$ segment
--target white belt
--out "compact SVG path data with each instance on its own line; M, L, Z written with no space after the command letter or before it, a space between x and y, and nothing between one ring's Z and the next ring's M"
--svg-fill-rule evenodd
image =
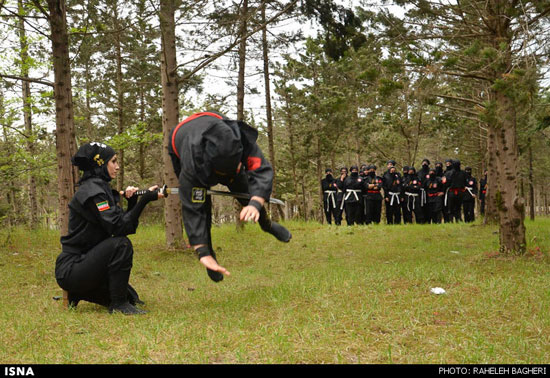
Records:
M421 207L423 207L427 202L427 196L426 192L424 188L421 188Z
M408 196L407 201L407 209L410 213L411 210L409 206L410 201L410 197L418 197L419 195L418 193L414 193L406 192L404 193ZM413 200L413 210L415 210L415 200Z
M361 193L363 191L359 190L347 189L346 192L347 192L344 198L344 201L348 199L352 193L353 193L357 201L359 201L359 198L357 193Z
M447 204L448 192L450 188L447 188L445 193L444 200L444 205L446 208Z
M335 191L330 191L328 190L323 192L328 194L327 199L327 208L329 208L329 201L331 201L333 205L334 208L336 208Z
M467 189L468 191L473 198L475 195L473 192L473 188L469 187L465 187L466 191Z
M391 195L390 206L393 206L393 202L395 198L397 200L397 204L400 204L399 195L401 193L389 192L390 197Z

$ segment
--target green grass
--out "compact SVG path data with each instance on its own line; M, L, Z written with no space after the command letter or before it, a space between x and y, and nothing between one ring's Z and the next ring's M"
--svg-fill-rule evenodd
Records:
M495 256L498 245L497 227L480 225L334 226L295 222L285 223L294 235L290 244L282 244L252 224L238 234L233 225L213 228L213 236L219 262L233 274L218 284L212 283L192 252L167 250L164 246L164 228L157 226L142 226L132 238L135 251L131 282L146 303L147 316L108 315L106 308L83 302L70 311L51 298L61 294L53 275L55 259L60 250L58 233L53 231L0 230L0 361L5 364L50 363L187 363L286 363L400 364L411 363L548 363L550 355L550 252L549 218L527 223L529 251L525 256L511 258ZM447 294L437 296L429 291L434 287L443 287Z

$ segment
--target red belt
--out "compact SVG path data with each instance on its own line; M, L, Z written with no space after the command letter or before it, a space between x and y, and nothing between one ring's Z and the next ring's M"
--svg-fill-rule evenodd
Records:
M482 193L485 194L486 194L486 190L482 190Z
M206 112L199 112L201 113L196 113L190 116L178 124L175 128L172 133L171 144L172 142L172 148L175 154L179 159L180 157L175 145L175 140L178 129L184 124L186 123L202 116L210 116L215 117L219 119L224 119L219 115L214 113Z
M443 193L441 192L437 192L439 193L428 193L428 196L431 197L437 196Z
M380 190L368 190L367 193L380 193Z
M459 192L465 192L465 188L450 188L449 191L451 191L456 195L458 195Z

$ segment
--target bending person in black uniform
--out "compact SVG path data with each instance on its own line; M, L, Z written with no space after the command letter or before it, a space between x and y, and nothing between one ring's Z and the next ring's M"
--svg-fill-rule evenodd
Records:
M137 188L129 187L121 194L111 189L109 182L116 177L119 168L116 155L113 149L101 143L91 143L81 146L72 160L73 164L84 172L80 180L78 189L69 204L69 225L68 234L61 237L62 251L56 260L55 275L59 286L68 292L69 305L75 307L81 299L108 307L110 312L121 312L128 315L146 313L134 305L141 302L137 294L129 284L129 279L132 266L133 254L132 242L125 235L134 234L138 226L138 218L147 203L163 196L156 191L157 186L151 187L138 201L134 194ZM120 194L128 200L128 208L125 212L120 205Z
M175 172L179 179L179 190L185 229L191 245L198 255L199 261L206 267L209 277L216 282L222 281L224 275L230 275L229 271L218 264L212 243L211 236L212 211L211 198L206 192L210 187L219 184L225 185L233 192L250 194L250 199L238 199L243 207L240 213L240 220L258 222L262 230L271 234L283 242L290 242L291 234L286 228L270 219L263 205L271 196L273 181L273 169L262 153L256 142L258 135L258 131L242 121L230 120L221 114L213 112L203 112L194 114L184 120L171 131L169 150Z

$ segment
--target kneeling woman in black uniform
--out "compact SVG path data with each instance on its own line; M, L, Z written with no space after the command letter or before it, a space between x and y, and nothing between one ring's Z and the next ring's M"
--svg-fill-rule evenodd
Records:
M89 143L80 147L71 162L83 172L78 189L69 204L69 227L68 234L61 237L62 251L56 260L55 275L59 286L68 292L69 306L76 306L81 299L108 307L110 312L120 312L128 315L146 313L134 305L141 302L134 289L129 284L129 280L133 257L133 247L126 235L134 234L138 226L138 218L147 203L163 196L156 191L157 187L152 187L138 200L134 194L137 189L129 186L123 194L128 201L127 212L121 208L119 193L111 189L109 182L116 177L119 169L116 153L112 148L101 143Z

